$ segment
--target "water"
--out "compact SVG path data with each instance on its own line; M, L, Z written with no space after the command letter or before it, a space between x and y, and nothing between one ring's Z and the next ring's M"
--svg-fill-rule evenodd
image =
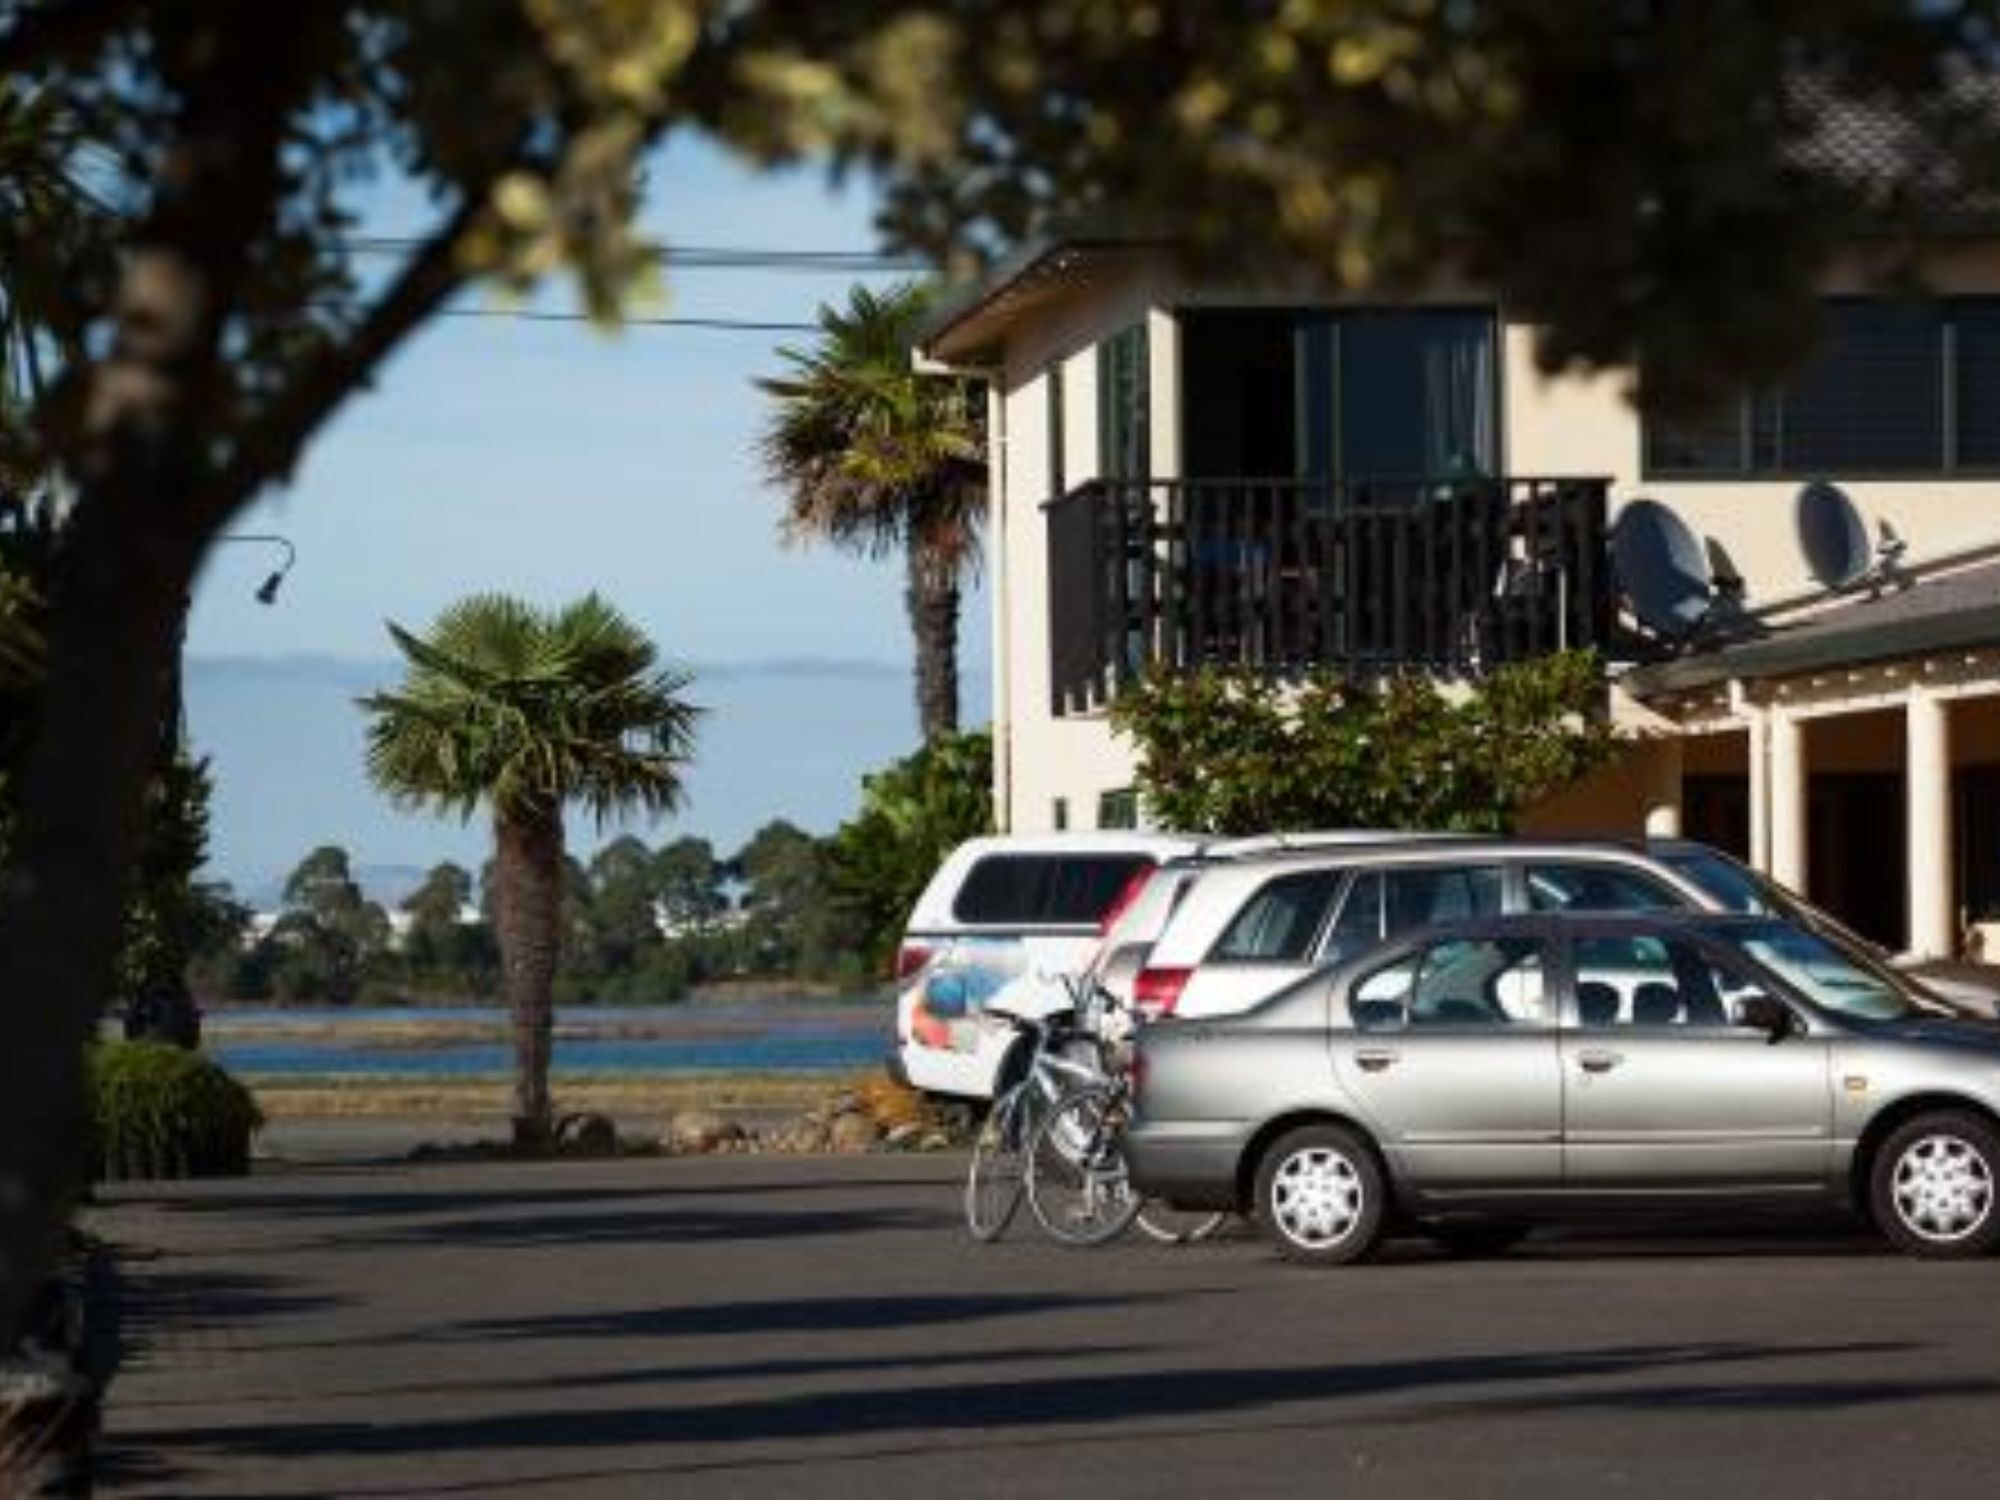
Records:
M747 1072L845 1073L878 1064L891 1045L892 1012L888 1002L773 997L721 1002L696 1002L654 1009L568 1008L558 1010L552 1068L557 1077ZM492 1007L439 1008L377 1007L217 1010L205 1017L204 1049L235 1074L266 1078L389 1075L408 1077L502 1078L512 1069L506 1012Z

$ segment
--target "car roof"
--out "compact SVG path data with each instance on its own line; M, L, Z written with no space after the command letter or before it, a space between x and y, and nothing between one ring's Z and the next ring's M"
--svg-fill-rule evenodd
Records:
M1426 924L1399 935L1391 941L1399 946L1412 939L1420 943L1434 938L1474 935L1503 935L1516 932L1556 931L1575 934L1614 933L1654 930L1664 933L1689 930L1706 933L1769 928L1773 926L1798 926L1774 915L1707 911L1685 907L1624 911L1550 911L1461 918Z
M1575 857L1651 862L1647 850L1618 839L1425 836L1421 838L1329 846L1288 848L1230 861L1233 868L1279 871L1320 866L1458 861L1468 858Z

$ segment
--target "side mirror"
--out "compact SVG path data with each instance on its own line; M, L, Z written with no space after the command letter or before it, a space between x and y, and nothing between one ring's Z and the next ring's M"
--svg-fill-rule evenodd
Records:
M1777 1044L1796 1030L1796 1021L1790 1009L1777 999L1762 993L1749 993L1731 1002L1736 1024L1763 1032L1769 1044Z

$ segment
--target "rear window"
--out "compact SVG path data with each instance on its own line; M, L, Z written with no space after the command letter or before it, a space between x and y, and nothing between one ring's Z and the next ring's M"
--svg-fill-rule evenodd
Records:
M1131 879L1153 863L1143 855L994 855L981 859L971 868L955 899L952 914L961 922L980 925L1094 927L1099 923Z
M1277 877L1261 887L1235 916L1208 957L1213 962L1299 962L1307 956L1345 875L1333 869Z

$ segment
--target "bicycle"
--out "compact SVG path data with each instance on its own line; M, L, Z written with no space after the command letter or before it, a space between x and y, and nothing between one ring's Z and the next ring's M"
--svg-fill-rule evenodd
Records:
M1210 1236L1229 1216L1221 1212L1184 1212L1132 1192L1122 1141L1132 1102L1129 1044L1134 1013L1103 988L1077 982L1070 986L1080 1027L1098 1039L1101 1070L1098 1078L1076 1081L1041 1119L1029 1143L1026 1158L1026 1197L1040 1227L1059 1242L1082 1246L1103 1244L1135 1225L1152 1239L1166 1243L1190 1243Z
M992 1006L987 1014L1010 1025L1024 1040L1028 1049L1021 1063L1008 1065L1020 1075L997 1096L977 1135L967 1178L964 1207L969 1233L982 1243L998 1239L1013 1220L1025 1191L1029 1146L1045 1116L1066 1094L1106 1077L1101 1041L1080 1024L1075 1007L1043 1017L1025 1016Z

